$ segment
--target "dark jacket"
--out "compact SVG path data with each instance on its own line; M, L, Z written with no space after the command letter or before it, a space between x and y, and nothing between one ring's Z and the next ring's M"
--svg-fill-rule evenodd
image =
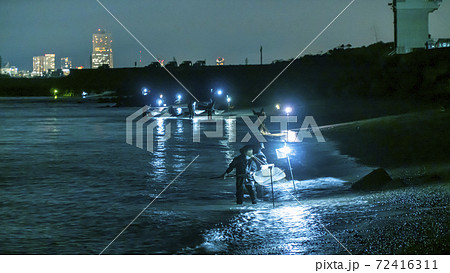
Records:
M236 173L237 179L244 177L247 181L253 180L252 174L258 170L258 163L256 163L254 159L247 159L245 155L241 154L233 159L225 173L229 173L234 169L236 169Z

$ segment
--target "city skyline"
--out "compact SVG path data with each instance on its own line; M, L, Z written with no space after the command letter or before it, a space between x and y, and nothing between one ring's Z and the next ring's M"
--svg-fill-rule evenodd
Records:
M294 57L349 1L344 0L331 3L324 1L288 1L282 5L268 1L250 1L242 4L238 10L232 3L220 3L210 4L206 1L194 1L190 4L168 1L161 3L145 3L135 2L128 4L106 0L102 2L147 46L154 55L161 59L170 60L174 57L180 62L186 60L194 61L206 59L207 65L214 65L217 57L225 57L225 64L243 64L248 57L249 64L259 64L259 46L264 46L263 63L269 63L276 59L288 59ZM38 3L28 3L24 1L6 1L1 4L0 19L1 24L9 26L0 33L0 41L12 41L7 43L0 43L0 54L4 62L24 70L32 70L32 57L42 55L48 52L55 53L57 57L71 56L74 67L79 66L89 67L92 51L89 37L99 28L105 29L114 36L114 67L134 67L134 63L142 58L142 66L154 61L130 35L95 1L82 0L60 3L57 1L45 0ZM393 15L387 0L377 1L357 0L304 54L312 54L324 52L341 44L351 44L356 47L370 44L380 41L393 42ZM436 38L450 36L448 30L449 18L443 15L450 13L450 1L443 1L440 9L430 15L430 34ZM32 22L36 17L40 17L39 24ZM16 36L19 31L25 35ZM15 24L6 24L14 20ZM17 19L19 13L24 15ZM81 10L80 6L87 6Z

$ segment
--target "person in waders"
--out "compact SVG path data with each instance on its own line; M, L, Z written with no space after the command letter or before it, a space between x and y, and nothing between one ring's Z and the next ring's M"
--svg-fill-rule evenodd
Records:
M195 105L193 101L191 99L190 102L188 104L189 119L193 119L194 117Z
M207 107L206 110L208 116L208 120L211 120L213 115L214 107L215 103L214 100L210 99L210 102Z
M244 185L249 193L252 203L253 204L257 204L256 195L255 181L253 175L257 171L258 167L257 162L253 158L253 146L247 145L240 149L241 154L233 159L228 168L222 176L224 180L228 174L234 169L236 169L236 200L237 204L242 204L244 196Z

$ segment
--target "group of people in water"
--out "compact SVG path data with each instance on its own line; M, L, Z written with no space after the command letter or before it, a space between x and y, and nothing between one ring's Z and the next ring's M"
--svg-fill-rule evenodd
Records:
M262 150L265 148L263 142L255 145L246 145L240 149L240 155L234 158L225 172L219 177L225 179L235 168L236 172L236 204L243 204L244 194L244 186L250 196L252 204L257 204L257 195L254 175L257 171L261 170L261 166L267 164L267 159ZM273 134L268 130L263 121L258 128L261 134L268 136L277 136L280 134ZM191 101L188 105L189 118L192 119L195 117L196 103ZM208 119L212 119L212 114L214 107L214 102L211 98L210 103L206 105L205 110L208 115ZM258 113L253 109L253 114L259 118L265 118L266 114L263 108Z

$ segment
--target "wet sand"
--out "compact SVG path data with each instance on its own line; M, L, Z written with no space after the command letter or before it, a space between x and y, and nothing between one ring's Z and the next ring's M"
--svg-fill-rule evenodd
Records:
M448 141L450 137L450 127L448 122L450 118L450 112L438 107L429 109L416 109L403 113L353 121L347 123L324 126L322 132L326 138L337 142L340 153L353 157L358 164L374 168L381 167L385 168L392 177L405 183L407 187L395 190L370 193L376 215L369 221L349 225L344 221L339 221L335 224L349 231L341 235L354 243L360 245L357 252L366 254L450 254L450 222L448 206L450 202L450 145Z

